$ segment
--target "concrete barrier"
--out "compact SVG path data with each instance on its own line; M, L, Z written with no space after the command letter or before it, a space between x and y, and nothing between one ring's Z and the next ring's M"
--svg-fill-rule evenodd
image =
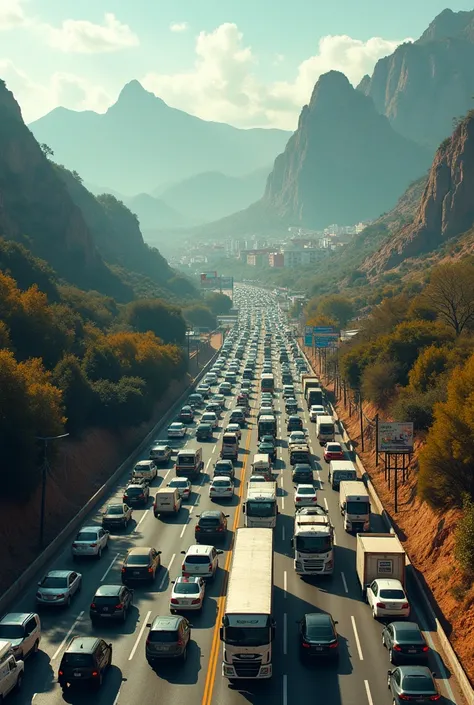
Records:
M445 632L434 611L427 594L418 576L417 571L407 555L407 565L411 569L410 573L416 584L418 592L423 602L423 606L435 627L435 630L447 661L452 672L455 676L466 700L469 705L474 705L474 691L466 674ZM354 450L354 461L362 479L367 487L371 500L376 507L390 533L397 533L369 477L361 460ZM334 406L330 403L332 414L339 426L344 442L349 445L351 440ZM310 361L302 350L302 352L310 368L314 370Z
M96 492L50 544L40 554L14 583L11 587L0 596L0 613L5 612L26 586L32 582L36 575L43 567L64 545L78 529L88 514L95 509L107 493L120 479L152 440L168 424L189 394L190 389L195 386L206 373L219 353L218 349L193 381L160 419L135 449L121 464L103 485Z

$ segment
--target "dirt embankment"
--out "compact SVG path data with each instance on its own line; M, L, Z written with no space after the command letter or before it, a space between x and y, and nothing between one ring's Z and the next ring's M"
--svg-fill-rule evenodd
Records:
M45 524L45 543L52 541L74 516L77 512L114 472L185 390L220 345L220 334L211 339L211 345L201 345L198 364L194 356L190 361L188 375L180 381L173 381L163 398L156 404L152 419L144 424L126 429L118 435L103 429L92 428L85 431L80 439L63 441L59 447L59 455L47 477ZM4 592L19 576L22 572L38 555L41 489L39 487L28 503L20 506L0 501L0 544L2 548L2 569L0 573L0 593Z
M422 575L427 588L431 593L437 606L438 616L462 665L472 684L474 683L474 586L464 581L454 558L454 535L460 512L454 510L437 514L417 497L417 456L424 439L420 436L415 443L415 451L405 482L399 481L398 496L398 513L394 509L394 486L389 490L386 482L382 454L377 467L375 453L375 433L364 418L364 452L361 448L360 415L354 411L349 416L349 404L344 405L342 392L335 400L336 409L348 432L371 480L403 543L412 563ZM374 419L378 410L372 405L364 403L363 410L368 419ZM323 377L328 391L334 393L334 385ZM317 360L314 369L318 369Z

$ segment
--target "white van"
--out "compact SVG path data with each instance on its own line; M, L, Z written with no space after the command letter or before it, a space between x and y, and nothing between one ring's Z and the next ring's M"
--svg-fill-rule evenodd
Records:
M319 442L322 447L329 442L334 442L335 438L335 425L332 416L326 415L324 416L322 415L317 417L316 422L316 435Z
M185 556L182 562L182 577L199 577L205 580L212 580L215 576L218 566L218 556L223 554L223 550L217 550L214 546L196 544L190 546L187 551L180 551Z
M152 482L157 476L157 467L153 458L148 460L142 460L136 463L133 470L132 475L132 480L139 480L141 479L147 482Z
M272 466L269 454L262 454L256 453L253 458L251 473L253 475L261 475L265 477L269 481L273 480L272 470Z
M163 487L158 489L155 495L153 507L154 516L166 514L174 514L178 513L181 507L182 500L180 496L178 488Z
M328 480L333 490L338 490L340 485L341 481L356 481L358 477L356 468L353 462L346 460L330 460L329 467Z
M16 688L20 690L24 671L24 662L21 660L16 661L13 651L11 642L2 640L0 643L0 699L1 701Z

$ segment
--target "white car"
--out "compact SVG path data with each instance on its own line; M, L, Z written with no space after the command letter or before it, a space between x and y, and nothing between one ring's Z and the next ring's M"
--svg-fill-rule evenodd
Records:
M179 495L182 499L189 499L192 490L192 486L190 481L186 478L174 478L167 486L171 488L177 488Z
M256 483L267 482L265 476L261 475L252 475L249 479L247 485L248 486L252 483Z
M294 494L295 507L311 506L317 503L317 494L316 490L314 486L309 484L300 484L295 487L295 496Z
M218 420L217 416L215 412L204 412L201 417L200 422L204 424L210 424L213 429L216 429L218 426Z
M202 610L205 593L205 583L203 579L198 577L178 577L173 583L170 601L170 611L172 614L183 611L198 611Z
M240 441L242 433L240 425L237 423L231 423L226 427L225 432L226 433L235 433L235 434Z
M108 546L109 532L101 527L95 526L87 526L80 529L72 544L72 554L74 558L81 557L93 556L100 559L102 553Z
M183 438L186 433L186 427L183 423L179 422L173 422L168 428L167 432L168 438Z
M234 492L234 485L232 481L229 477L216 475L212 480L209 489L209 497L212 499L218 498L227 499L225 498L232 499Z
M307 437L304 431L294 431L290 433L288 441L288 445L289 451L292 446L296 445L307 444Z
M312 422L316 422L318 416L322 415L326 415L326 411L323 405L312 405L310 408L310 421Z
M366 599L371 609L374 619L397 616L395 617L406 618L410 616L410 606L404 588L399 580L391 579L378 579L373 581L367 589Z

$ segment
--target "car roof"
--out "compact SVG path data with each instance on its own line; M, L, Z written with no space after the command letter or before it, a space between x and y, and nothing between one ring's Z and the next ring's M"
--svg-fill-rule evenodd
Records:
M386 588L386 589L391 588L403 588L403 587L400 581L396 579L376 579L376 581L378 585L381 589Z
M182 576L180 576L175 580L175 584L180 583L201 583L201 578L196 576L190 576L186 577Z
M130 549L129 550L127 555L132 555L130 554L139 555L146 555L150 552L151 548L149 547L134 547Z
M190 546L186 552L186 555L190 554L197 555L207 555L214 547L211 545L195 544Z
M88 525L81 527L78 532L79 533L83 532L84 531L97 531L102 527L100 527L96 525Z
M306 463L296 463L294 466L293 471L295 471L297 469L306 469L311 471L312 473L312 468L310 464Z
M99 586L95 592L95 596L117 596L123 588L123 585L117 585L103 585Z
M153 619L151 629L153 631L172 631L176 630L184 618L180 616L168 615L166 616L157 616Z
M154 445L153 448L155 450L163 450L169 448L169 446L167 445L161 444L157 444L159 445Z
M5 625L20 625L27 621L29 618L33 617L35 613L6 613L0 621L0 624Z
M302 488L310 488L316 491L316 490L312 484L302 483L297 485L297 491Z
M416 622L411 622L395 621L390 624L394 629L397 633L406 632L411 632L414 630L422 631L419 626Z
M332 623L332 618L330 614L322 612L318 613L309 613L305 614L305 619L307 624L310 625L323 624Z
M398 667L403 676L412 676L419 675L428 676L432 678L432 674L430 670L427 666L415 665L404 665Z
M64 578L69 576L73 571L69 570L51 570L53 571L48 571L47 576L50 577L57 577Z
M98 637L86 636L74 636L66 649L65 653L75 653L79 652L84 653L93 653L95 650L97 645L100 640Z
M220 518L222 514L223 513L219 510L206 510L201 513L201 518L204 517L209 517Z

